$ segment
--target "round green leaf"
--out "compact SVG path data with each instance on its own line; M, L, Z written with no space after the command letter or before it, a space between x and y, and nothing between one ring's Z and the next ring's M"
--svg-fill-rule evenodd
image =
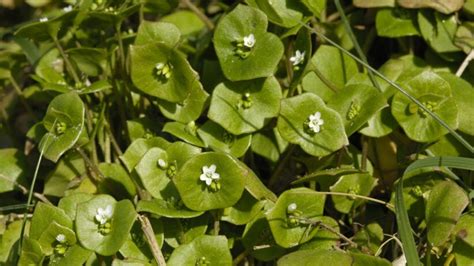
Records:
M46 203L39 202L36 207L33 216L29 233L29 237L33 239L39 239L41 235L48 227L53 221L60 225L68 228L72 228L73 224L72 219L69 218L63 210L54 206L45 204Z
M349 144L346 136L342 120L339 114L335 111L327 107L324 103L317 95L310 93L305 93L300 95L282 100L281 105L281 109L277 124L278 129L282 137L286 140L291 143L300 145L303 150L309 154L321 157L329 154L339 149L343 146ZM319 132L315 133L309 129L305 128L305 124L311 115L316 114L314 113L319 112L324 123L321 127Z
M43 137L38 148L43 152L43 156L52 161L57 162L60 157L68 150L74 146L79 139L83 130L84 124L84 116L85 110L83 102L77 94L73 92L62 94L54 98L49 105L45 116L42 123L48 132Z
M218 58L225 76L232 81L252 79L271 76L275 71L278 63L283 54L283 46L278 37L273 34L266 32L268 22L265 14L257 9L247 6L239 5L220 21L216 28L214 36L214 44ZM248 36L253 33L255 40L255 45L251 48L250 53L245 59L236 54L237 42L242 41L244 37Z
M329 265L348 266L352 266L353 261L352 257L348 254L344 252L335 250L320 250L316 251L312 250L302 250L300 251L292 252L280 258L277 263L278 266L308 265Z
M178 103L174 103L163 100L157 100L158 106L161 112L166 118L174 120L183 123L188 123L192 121L197 120L200 116L208 103L209 95L203 88L200 82L196 80L193 84L192 88L189 95L183 101Z
M308 241L314 236L317 231L317 227L310 226L309 223L318 221L318 216L322 216L325 202L325 195L319 194L308 188L295 188L297 189L286 190L278 199L275 205L266 215L273 235L277 244L283 247L288 248L293 247ZM289 210L294 207L293 211Z
M437 184L430 193L426 203L426 219L428 232L427 237L431 244L436 247L441 246L448 240L456 224L460 217L462 212L470 202L469 198L464 190L452 181L445 181Z
M166 132L186 142L199 147L205 147L205 145L202 140L198 137L197 132L197 127L194 122L195 121L192 121L186 124L185 124L177 122L167 122L163 128L163 132Z
M255 0L253 6L265 12L271 22L286 28L290 28L296 26L299 22L303 20L303 14L301 10L304 10L304 7L298 2L282 0Z
M253 197L250 193L244 191L244 192L240 200L233 206L225 209L223 215L221 219L236 225L243 225L248 223L260 212L263 207L265 203L264 201L259 201Z
M333 186L329 187L332 192L339 192L351 194L355 194L365 196L369 196L372 190L377 183L377 179L373 178L370 174L367 173L363 174L355 174L345 175L341 176L337 182ZM359 199L353 198L349 196L341 196L333 195L332 198L334 205L335 209L343 213L349 213L352 208L360 205L363 201Z
M173 180L184 203L187 207L193 210L202 211L229 207L235 204L240 198L244 189L244 179L247 171L241 168L229 155L215 152L209 152L197 155L187 161L177 175ZM207 186L205 182L200 180L204 167L211 167L213 164L215 167L215 173L219 174L220 178L218 180L221 188L216 191L212 191L211 186Z
M334 90L342 89L350 78L358 72L356 62L351 58L334 47L327 45L321 45L313 56L310 61L309 66L316 69L316 72L309 72L303 79L302 84L305 91L311 92L316 94L326 101L334 94Z
M425 40L437 53L455 52L462 50L455 45L453 41L457 30L457 22L456 15L452 15L448 16L431 10L420 10L418 13L418 22L422 36Z
M140 138L132 142L125 152L121 157L121 160L127 168L129 172L133 172L132 171L141 159L146 152L153 147L157 147L165 149L170 145L166 140L160 137L153 137L155 138L144 139Z
M350 254L352 257L353 261L352 266L392 266L392 263L385 259L370 255L361 253L351 252Z
M136 213L132 203L127 200L123 200L117 203L111 196L105 195L99 195L86 202L78 204L76 216L76 229L77 237L83 247L105 256L109 256L117 252L126 240L136 218ZM108 205L112 206L112 216L110 220L111 225L110 229L111 229L110 233L104 235L99 232L99 223L95 217L99 208L105 209Z
M458 109L455 101L451 94L451 89L449 83L433 72L426 71L411 79L405 84L406 91L428 107L452 128L457 128L458 124ZM409 138L419 142L430 142L436 140L448 132L445 128L405 96L398 92L394 97L392 103L392 113Z
M160 20L163 22L171 23L175 25L183 35L189 35L198 34L201 30L205 28L205 25L200 17L193 12L188 10L179 10L164 17ZM173 0L177 2L179 1Z
M236 135L253 132L259 130L268 122L269 118L277 116L280 105L280 100L282 96L280 86L276 78L272 77L265 79L259 79L250 81L230 82L225 82L218 85L213 92L208 117L215 122L219 124L231 133Z
M145 93L170 102L179 102L184 100L190 94L193 84L198 77L196 73L191 67L181 53L165 44L161 43L154 43L143 45L133 45L130 49L132 65L131 66L131 74L132 80L139 90ZM157 73L157 64L166 64L170 69L171 75L167 78Z
M9 148L7 149L0 149L0 158L3 158L0 161L0 193L10 191L15 189L15 183L26 185L26 177L28 174L28 166L26 162L26 159L22 152L16 149Z
M143 45L155 42L161 42L171 47L175 46L179 42L181 34L179 30L174 24L163 22L156 22L144 21L140 23L135 41L135 45Z
M372 116L386 105L385 97L373 87L361 84L356 85L348 85L340 92L332 96L328 103L328 107L329 107L337 111L340 115L343 121L347 135L350 136L365 124Z
M86 193L82 193L78 192L80 193L76 193L68 195L62 198L61 199L58 204L58 207L63 210L69 216L71 220L74 220L76 216L76 210L79 203L85 202L89 200L94 196Z
M38 241L42 248L44 254L49 255L53 254L55 245L57 241L56 237L61 234L65 236L65 242L69 247L75 244L77 240L74 231L67 227L61 225L53 221L45 230L41 235Z
M166 264L170 266L177 265L177 266L188 265L201 265L197 264L202 261L208 265L232 265L232 257L228 247L226 236L211 236L205 235L197 238L188 244L182 245L175 249Z
M242 135L236 136L228 132L223 128L217 124L211 121L208 121L199 128L197 132L206 145L216 151L221 151L232 155L238 158L243 156L249 147L251 142L251 135L249 134Z
M416 18L416 11L397 7L391 8L382 9L377 12L376 19L376 26L377 32L379 36L389 37L393 38L405 36L414 36L419 34L417 27Z

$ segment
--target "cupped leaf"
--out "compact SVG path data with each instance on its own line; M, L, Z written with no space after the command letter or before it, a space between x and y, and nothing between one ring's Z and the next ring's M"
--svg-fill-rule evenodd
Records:
M208 115L210 119L219 124L231 133L236 135L253 132L263 127L268 122L269 118L277 116L280 104L280 100L282 96L280 87L278 81L273 77L265 79L261 79L249 81L233 82L227 82L219 84L213 92L209 111Z
M132 203L127 200L123 200L117 203L110 195L98 195L88 201L78 204L76 216L76 229L77 237L82 246L105 256L109 256L117 252L126 240L136 218L136 213ZM110 232L99 232L101 224L96 218L100 208L105 211L111 205L111 217L106 221L110 226Z
M9 191L14 190L16 183L22 184L26 184L26 178L28 174L28 166L26 162L26 159L23 153L16 149L10 148L6 149L0 149L0 158L3 158L0 162L0 193Z
M406 82L406 90L426 107L436 114L452 128L457 128L458 124L458 109L455 101L451 94L451 89L448 82L433 72L427 71L420 74ZM434 141L449 131L439 124L436 120L405 96L398 92L394 97L392 103L392 113L401 126L404 130L408 137L416 141L423 142L427 142Z
M348 142L341 117L337 112L327 107L321 99L317 95L310 93L305 93L300 95L282 100L281 105L281 109L277 124L278 129L282 137L290 143L297 144L307 153L319 157L327 155L347 144ZM317 127L310 128L309 124L319 123ZM319 119L316 117L319 112Z
M313 72L309 72L303 79L302 83L304 91L315 93L325 101L326 101L337 91L343 88L348 81L358 72L356 62L351 58L333 46L321 45L311 59L309 63L309 68L315 69Z
M78 192L80 193L76 193L62 197L57 206L61 209L69 216L72 221L76 218L76 210L79 203L85 202L93 198L93 195L85 193L82 193Z
M410 36L419 35L419 32L417 28L416 17L417 14L416 11L397 7L393 8L382 9L377 12L376 19L376 27L378 35L386 37L397 38L395 37Z
M186 142L199 147L205 147L205 143L201 140L197 134L197 127L194 121L192 121L186 124L185 124L177 122L167 122L163 128L163 131L169 133L174 136Z
M204 235L197 238L190 243L182 245L175 249L171 255L170 259L167 261L167 265L171 266L175 265L179 266L184 265L232 265L232 257L228 248L227 240L225 236L212 236Z
M211 121L207 121L198 129L197 133L207 146L211 148L216 151L221 151L232 155L236 157L242 157L245 153L249 147L251 142L251 134L245 134L236 136L228 132L223 128L217 124Z
M350 136L365 124L375 113L383 108L386 104L385 97L373 87L361 84L356 85L348 85L338 93L332 96L328 103L328 107L329 107L337 111L340 115L343 121L347 135Z
M192 35L197 34L202 31L205 27L205 25L200 17L193 12L188 10L180 10L163 17L160 21L170 23L176 26L183 35ZM170 0L173 1L180 2L175 0Z
M261 156L273 162L277 161L286 148L288 143L281 137L277 129L273 127L273 130L267 130L258 132L252 135L252 142L251 147L252 151Z
M136 195L136 191L135 186L131 178L126 171L122 166L118 164L108 163L99 163L99 169L104 176L104 178L99 185L99 191L104 194L108 194L113 196L118 199L131 198Z
M20 37L29 38L38 41L44 41L49 40L52 38L60 38L66 33L73 21L75 16L78 14L77 9L60 15L57 17L50 19L46 17L42 18L38 21L33 22L25 25L16 31L15 36Z
M209 152L197 155L187 161L177 175L173 180L185 205L192 210L201 211L224 208L234 205L240 198L243 193L246 171L240 167L229 155L216 152ZM212 178L212 182L206 182L208 178Z
M164 139L160 137L156 137L152 138L146 139L141 138L136 140L132 142L125 152L120 158L130 173L132 171L141 159L146 152L153 147L157 147L162 149L166 149L170 144L169 142Z
M288 248L293 247L308 241L314 236L317 231L317 226L313 226L318 220L320 215L322 217L325 201L325 196L306 188L297 188L295 189L287 190L279 197L275 205L266 215L273 235L277 244L283 247Z
M306 265L330 265L349 266L353 265L353 260L351 256L345 252L333 250L320 250L316 251L312 250L302 250L290 253L280 258L277 263L278 266Z
M345 175L341 176L337 182L333 186L329 187L332 192L339 192L351 194L355 194L364 196L368 196L377 183L377 180L367 173L363 174L355 174ZM363 201L359 199L354 198L350 196L341 196L333 195L332 199L334 203L334 207L339 211L343 213L349 213L351 209L360 205Z
M157 22L143 21L140 25L137 34L134 45L143 45L155 42L161 42L169 46L169 47L173 47L179 42L181 34L179 30L174 24L163 22Z
M426 204L426 218L428 234L428 240L435 247L443 245L447 241L460 217L462 212L469 203L469 198L464 190L452 181L445 181L434 186L428 197Z
M231 81L246 80L271 76L275 71L278 63L283 54L283 45L277 36L266 32L268 22L264 13L257 9L247 6L239 5L222 19L217 26L214 35L214 43L217 55L224 74ZM253 34L255 41L253 45L249 45L250 50L247 56L241 56L237 54L239 42L243 42L244 37L248 37Z
M422 36L425 40L435 51L439 53L454 52L460 51L460 48L455 45L453 41L456 33L457 27L456 15L450 15L450 16L428 10L421 10L418 14L418 22Z
M40 202L36 206L33 216L29 233L30 238L38 240L43 232L44 232L53 221L60 225L68 228L72 228L73 224L72 220L67 215L62 209Z
M190 65L180 52L163 43L153 43L144 45L134 45L130 47L131 59L131 79L138 89L145 93L170 102L179 102L185 100L189 95L194 82L198 79L196 72L192 69Z
M52 161L57 162L60 157L67 151L73 147L79 139L83 130L84 124L84 116L85 110L83 102L77 94L73 92L57 96L53 99L48 107L46 114L43 120L43 124L48 132L43 137L38 148L43 152L44 157Z
M54 252L54 248L58 242L58 235L64 235L64 241L60 243L64 243L67 247L71 246L75 244L77 240L75 234L73 230L67 227L61 225L53 221L45 230L41 235L38 241L39 245L40 244L44 254L48 255L52 255Z
M188 123L198 119L208 104L209 95L203 88L200 82L196 80L193 84L192 88L189 95L182 102L174 103L163 100L158 99L157 102L159 108L161 112L166 118L177 121L183 123Z
M51 50L43 54L39 60L35 68L35 73L43 82L52 83L60 85L66 86L64 75L64 60L57 49L51 49Z
M265 0L255 0L250 2L253 6L258 8L263 11L271 22L286 28L290 28L297 25L303 18L303 13L302 11L304 7L297 1L275 0L277 1ZM311 2L310 0L305 2Z
M250 193L244 191L244 192L240 200L233 206L225 209L223 215L221 219L236 225L243 225L248 223L256 217L263 207L265 203L264 201L259 201L253 197Z

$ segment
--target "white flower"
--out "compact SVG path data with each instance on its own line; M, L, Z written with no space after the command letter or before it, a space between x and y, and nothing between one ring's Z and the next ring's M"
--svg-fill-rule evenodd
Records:
M252 34L249 35L244 37L243 40L243 45L249 48L252 48L255 44L256 40L254 35Z
M301 52L298 50L294 53L296 54L289 59L292 62L293 66L299 65L300 64L304 61L305 55L305 51Z
M69 5L63 8L64 13L65 12L69 12L73 10L71 9L73 9L71 5Z
M320 126L324 124L324 120L322 119L321 118L321 113L319 112L317 112L309 116L309 121L308 125L310 129L311 130L315 133L321 132L320 131Z
M200 176L200 180L205 182L207 186L211 185L212 181L220 179L220 175L217 173L216 172L216 165L213 164L209 166L203 166L202 169L202 173Z
M297 204L296 203L292 203L287 206L287 211L290 213L294 212L294 210L295 212L297 208Z
M60 243L64 243L66 239L65 235L63 234L58 234L55 239Z
M167 165L166 161L160 158L158 161L158 164L160 168L166 168L167 166Z
M98 208L97 210L97 214L95 215L95 219L101 224L105 224L112 216L112 207L111 205L107 205L105 209L101 208Z
M159 70L163 70L163 69L165 65L164 63L157 63L155 66L156 69Z
M48 20L48 18L46 17L42 17L44 18L40 18L39 21L42 22L47 22Z

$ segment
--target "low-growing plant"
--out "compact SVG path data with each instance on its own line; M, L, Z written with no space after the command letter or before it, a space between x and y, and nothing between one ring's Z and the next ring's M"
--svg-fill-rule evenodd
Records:
M474 58L474 1L355 0L351 1L301 0L251 0L241 1L213 0L75 1L29 0L25 1L1 1L0 58L0 104L2 123L0 127L0 265L389 265L472 265L474 261L473 171L474 109L474 67L468 63Z

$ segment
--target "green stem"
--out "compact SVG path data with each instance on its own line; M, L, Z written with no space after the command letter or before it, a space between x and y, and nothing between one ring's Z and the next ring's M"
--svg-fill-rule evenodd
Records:
M346 31L351 39L358 54L361 59L367 64L369 64L368 63L367 59L358 42L356 37L353 32L350 24L340 3L340 0L335 0L335 4L337 9L340 14L341 18L346 29ZM370 79L373 85L380 91L382 91L372 71L370 70L369 69L368 74Z
M67 67L74 80L76 83L80 83L80 79L68 57L62 47L57 38L53 38L53 40L57 48L62 56Z
M436 120L438 123L448 130L451 135L457 140L467 149L472 153L474 153L474 147L469 144L465 139L441 119L441 118L426 107L419 101L399 85L393 81L386 77L381 73L362 60L357 57L323 34L315 30L304 23L300 22L300 25L307 28L314 33L353 59L358 62L395 88L406 97L419 106L423 110Z
M291 156L296 146L293 144L289 144L289 145L285 154L279 161L277 165L275 170L269 180L268 185L270 188L274 187L279 180L280 176Z
M189 0L182 0L182 3L197 15L204 23L208 29L212 31L215 27L214 23L197 7Z

